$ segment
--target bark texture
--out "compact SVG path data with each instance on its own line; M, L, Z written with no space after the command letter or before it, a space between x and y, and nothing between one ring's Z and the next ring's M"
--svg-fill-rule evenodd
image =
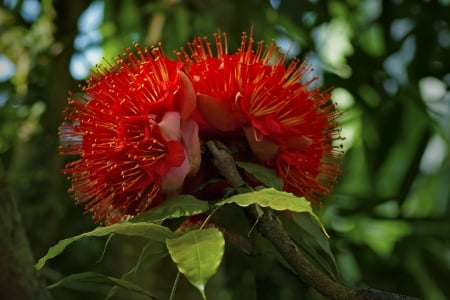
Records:
M52 298L42 279L34 267L34 261L21 219L15 202L9 190L5 177L0 173L0 292L0 299L11 300L46 300Z

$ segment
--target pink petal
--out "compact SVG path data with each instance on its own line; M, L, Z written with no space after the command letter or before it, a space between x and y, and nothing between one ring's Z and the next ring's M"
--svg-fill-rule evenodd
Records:
M197 123L193 120L189 120L183 124L182 131L182 143L184 144L191 167L190 168L189 175L195 174L198 170L200 166L201 162L201 149L199 137L198 133L199 127Z
M166 112L162 118L162 121L158 124L162 134L166 140L171 141L179 141L181 137L180 126L181 122L180 117L180 113L178 112Z
M162 193L167 194L165 195L172 196L178 194L181 190L185 178L190 170L190 164L188 158L186 154L186 157L182 164L178 167L173 167L168 170L166 174L162 177L161 188Z

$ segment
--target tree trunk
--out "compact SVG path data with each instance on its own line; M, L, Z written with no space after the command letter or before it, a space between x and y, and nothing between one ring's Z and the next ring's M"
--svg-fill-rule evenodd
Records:
M43 281L34 267L34 261L16 204L9 191L5 177L0 172L0 299L29 300L29 299L38 300L42 300L53 299Z
M56 56L51 52L45 52L40 56L50 56L48 60L36 60L36 66L41 67L42 61L48 61L46 68L47 72L40 80L41 87L33 87L33 91L29 97L33 101L38 93L41 99L45 99L47 111L43 117L43 129L44 135L40 137L39 144L35 145L28 142L19 140L15 146L16 150L7 174L0 168L0 300L45 300L53 298L46 286L45 281L34 267L35 261L20 213L19 206L29 204L28 199L22 199L19 204L9 188L7 177L21 181L24 174L28 174L30 170L41 168L49 169L50 176L48 180L51 187L42 192L46 195L35 198L43 198L56 202L59 183L53 174L57 174L60 167L60 158L57 154L57 128L61 120L61 111L66 103L67 92L74 84L68 69L70 58L73 52L73 41L77 31L77 21L81 13L91 1L87 0L79 1L66 1L58 0L53 2L56 15L54 22L56 30L54 34L55 42L59 44L63 50ZM45 228L47 237L54 238L54 232L58 227L48 221L53 219L48 220L39 220L40 224L32 224L29 234L33 235L38 226ZM37 156L30 153L41 150L46 147L44 155L40 157L38 166L32 164L31 158ZM45 166L39 165L45 162Z

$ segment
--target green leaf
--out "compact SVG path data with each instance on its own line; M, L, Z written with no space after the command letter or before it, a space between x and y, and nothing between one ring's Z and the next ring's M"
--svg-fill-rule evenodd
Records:
M391 255L397 242L411 233L412 229L411 224L405 221L399 220L384 220L374 219L366 217L362 217L355 222L358 229L358 233L353 232L349 233L349 237L353 239L357 242L361 242L365 243L376 253L382 257L388 259Z
M180 195L168 199L164 202L156 207L137 216L130 221L133 222L155 222L162 221L168 219L177 218L185 216L189 216L199 214L204 212L209 209L209 205L207 201L202 201L191 195Z
M279 191L273 188L267 188L263 189L246 193L234 195L215 204L219 206L227 204L234 203L240 206L246 207L253 204L256 204L263 207L269 207L275 210L287 210L297 212L304 212L313 213L312 208L310 202L303 198L298 197L290 193Z
M251 163L247 162L237 161L236 164L241 168L252 175L263 184L268 187L272 187L278 190L282 190L283 184L282 179L278 177L276 171L273 169L268 168L259 164Z
M150 242L145 245L142 251L140 256L135 266L125 274L121 276L121 279L126 280L134 279L136 277L139 270L145 267L151 266L156 262L168 256L169 254L164 244ZM119 290L120 286L115 284L109 291L104 300L112 299L116 295Z
M291 237L297 244L300 247L308 254L312 261L326 272L333 278L337 280L338 276L336 261L329 244L329 238L321 230L321 228L312 217L304 213L292 213L292 215L286 216L281 215L280 217L283 222L284 227Z
M137 223L124 222L122 223L117 223L110 226L97 228L92 231L69 238L60 241L49 249L46 255L39 260L35 267L39 270L45 265L46 261L57 256L64 251L65 248L74 242L86 237L96 237L105 236L113 233L131 236L141 237L164 243L163 242L168 238L174 237L177 235L167 228L159 225L145 222Z
M383 35L383 27L379 24L375 23L361 31L358 37L358 45L368 54L372 56L377 57L382 56L385 52L385 42L384 44L385 39Z
M198 289L205 300L205 285L209 278L215 274L223 256L225 243L223 235L217 228L209 228L190 231L176 238L170 238L166 240L166 244L172 259L176 264L180 273L184 274L190 283Z
M247 193L234 195L215 204L221 206L227 204L234 203L240 206L245 207L254 204L264 207L269 207L275 210L281 211L286 210L293 212L302 212L310 214L319 224L323 232L328 236L318 216L314 213L310 202L302 197L298 197L291 193L279 191L273 188L267 188Z
M310 220L312 219L303 214L293 214L293 220L308 234L315 239L315 241L320 248L328 255L333 262L334 265L337 269L334 256L331 250L329 242L329 237L321 232L319 228Z
M50 289L55 288L61 286L67 285L74 282L88 282L108 284L115 285L147 296L150 298L157 299L149 293L149 292L138 285L132 282L122 279L117 278L94 272L84 272L82 273L78 273L70 275L66 277L60 281L49 286Z

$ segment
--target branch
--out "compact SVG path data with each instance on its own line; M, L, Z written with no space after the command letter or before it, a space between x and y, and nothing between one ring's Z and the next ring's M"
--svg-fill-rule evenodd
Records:
M257 230L270 241L296 273L299 279L330 299L357 300L413 300L417 298L391 293L370 288L358 289L347 287L336 281L323 272L307 258L307 256L290 237L283 227L273 211L269 208L264 209L264 214L259 218L255 206L249 206L246 211L247 215L251 222L257 222ZM221 174L233 187L238 188L244 185L245 183L238 171L234 160L230 152L225 145L216 141L209 141L206 144L213 157L213 162Z
M236 188L241 187L246 184L245 183L238 171L233 157L231 153L227 147L222 143L218 141L207 141L206 145L213 156L212 162L219 171L222 176L227 180L230 185Z

